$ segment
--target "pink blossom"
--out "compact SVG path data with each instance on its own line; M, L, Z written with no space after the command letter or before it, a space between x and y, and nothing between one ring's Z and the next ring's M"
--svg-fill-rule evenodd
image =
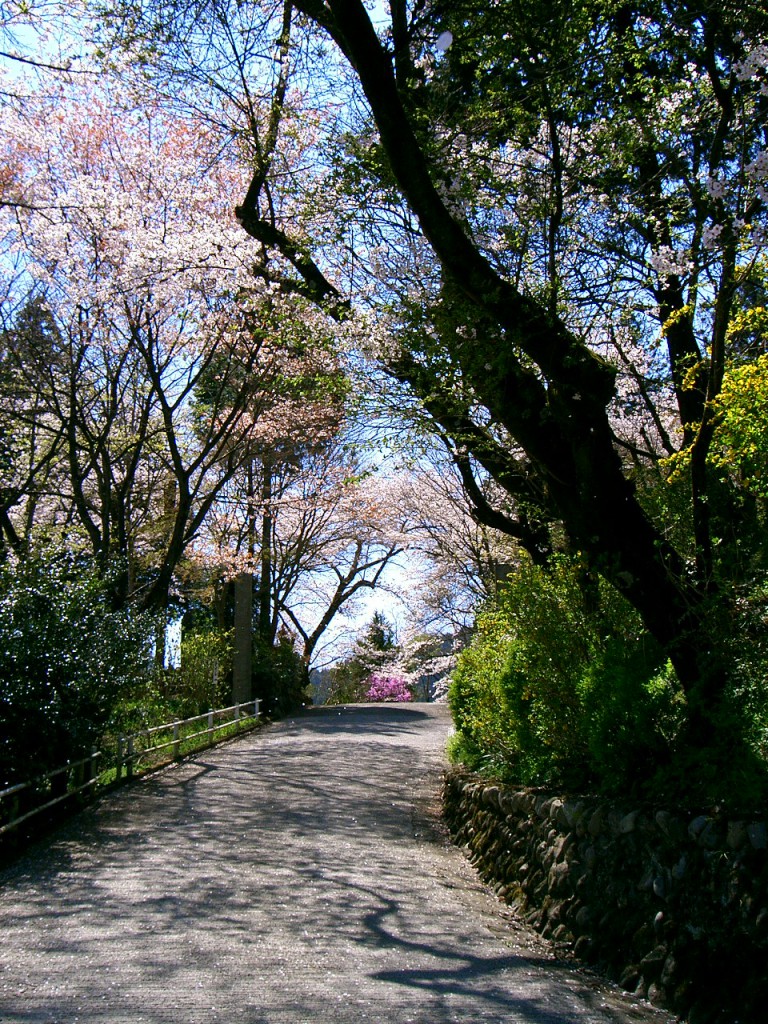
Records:
M403 677L374 674L369 677L366 695L366 700L372 702L407 702L413 699L412 693Z

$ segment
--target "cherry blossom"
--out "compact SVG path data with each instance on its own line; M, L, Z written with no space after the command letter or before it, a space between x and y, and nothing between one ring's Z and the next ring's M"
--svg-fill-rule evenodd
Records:
M51 413L67 425L71 483L61 493L59 505L72 501L82 528L96 551L116 549L144 569L154 566L159 572L146 600L163 603L176 564L250 446L283 444L292 431L306 429L308 407L316 407L314 431L318 442L332 430L333 413L303 386L292 396L293 380L320 380L335 365L323 312L253 276L253 264L262 258L261 247L243 233L232 212L229 197L244 187L246 172L205 125L176 117L145 101L137 106L130 92L115 84L62 85L55 95L42 93L4 118L4 142L16 154L15 174L6 187L17 205L5 207L3 228L10 255L24 268L15 285L21 298L32 290L55 320L63 348L47 386ZM24 372L47 375L42 356ZM62 511L50 510L56 522Z

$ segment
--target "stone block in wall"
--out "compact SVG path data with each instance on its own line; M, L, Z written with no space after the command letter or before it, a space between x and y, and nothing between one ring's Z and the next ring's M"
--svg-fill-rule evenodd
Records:
M765 822L725 821L712 813L687 818L663 808L648 811L610 805L606 800L486 786L481 782L454 782L446 780L446 816L453 833L465 843L482 876L490 881L503 899L520 908L528 923L557 941L570 943L576 954L604 968L611 976L682 1016L700 1014L705 1002L716 1007L712 1020L724 1024L738 1018L743 1024L763 1024L768 997L768 829Z

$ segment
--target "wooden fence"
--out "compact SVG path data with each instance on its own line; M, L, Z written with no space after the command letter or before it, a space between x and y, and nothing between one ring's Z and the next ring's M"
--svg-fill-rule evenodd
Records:
M239 727L254 723L259 714L260 702L256 700L138 731L130 735L117 737L116 751L93 749L88 756L44 773L32 779L0 790L0 838L32 818L78 795L131 777L140 769L182 756L182 749L187 754L216 743L224 729L235 733Z

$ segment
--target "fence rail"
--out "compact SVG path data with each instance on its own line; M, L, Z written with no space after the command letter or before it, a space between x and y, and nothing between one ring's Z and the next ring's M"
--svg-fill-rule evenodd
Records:
M171 750L173 760L180 758L182 745L191 744L194 751L213 744L222 730L257 720L261 702L256 700L173 721L118 737L116 753L94 748L90 755L44 773L36 777L0 790L0 837L16 828L24 822L87 790L92 790L111 781L131 778L143 762L163 760L152 757L163 751ZM187 733L186 728L203 722L206 727ZM25 798L34 804L28 808L24 806ZM170 737L163 740L163 733Z

